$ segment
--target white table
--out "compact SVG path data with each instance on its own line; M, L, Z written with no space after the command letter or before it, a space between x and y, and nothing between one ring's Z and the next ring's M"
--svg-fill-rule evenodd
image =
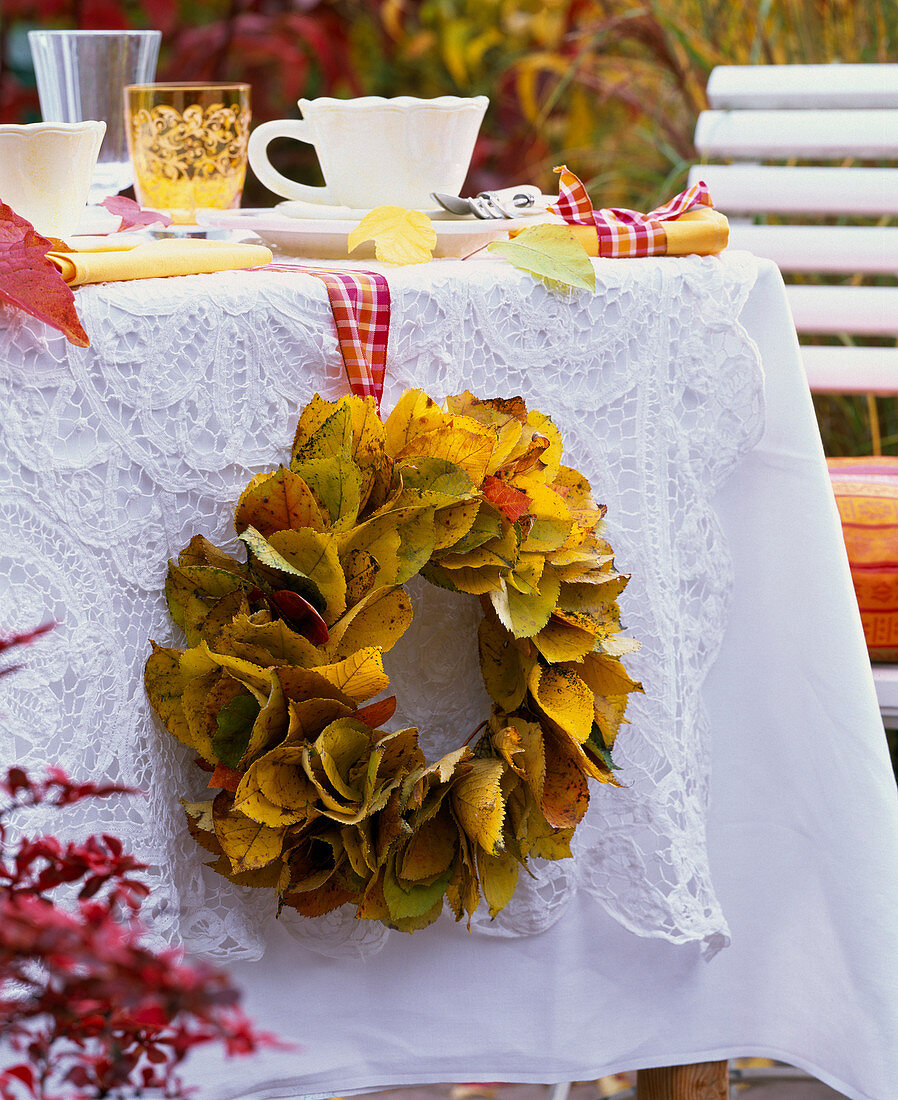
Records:
M801 1065L853 1098L893 1100L898 1073L898 807L825 466L779 276L771 264L735 257L599 262L596 299L562 302L499 262L443 262L389 273L394 305L385 409L406 385L421 383L436 397L468 387L480 396L520 393L559 422L572 457L605 500L619 567L634 573L624 608L631 634L648 639L638 671L650 689L620 750L631 787L619 803L593 797L593 838L551 895L544 922L534 896L500 936L443 921L419 934L308 935L310 922L290 932L201 880L193 842L157 829L188 784L186 760L151 724L139 682L148 637L172 637L160 595L165 561L196 532L226 539L229 508L249 473L272 466L289 443L296 411L317 390L331 399L346 391L322 286L310 277L270 273L221 275L82 289L77 302L94 346L83 352L9 310L1 318L0 518L10 629L57 617L63 626L38 645L2 700L1 755L137 779L152 793L140 813L105 808L87 823L117 831L160 862L154 916L160 936L178 932L224 957L257 1023L301 1042L302 1051L225 1064L198 1052L188 1065L209 1099L337 1094L419 1082L583 1080L611 1071L756 1054ZM421 592L417 630L390 668L410 715L440 743L483 705L476 686L458 703L458 683L476 685L476 663L457 641L466 610L439 636L446 609ZM428 643L440 650L440 664L419 657ZM652 496L669 484L673 508Z

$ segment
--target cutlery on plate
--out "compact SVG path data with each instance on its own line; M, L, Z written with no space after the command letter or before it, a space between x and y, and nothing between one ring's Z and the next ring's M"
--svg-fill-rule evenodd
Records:
M539 188L529 185L520 186L491 191L480 192L475 196L467 198L439 193L431 193L434 200L447 211L460 216L470 214L485 220L494 219L509 219L523 214L537 206L538 202L542 198Z

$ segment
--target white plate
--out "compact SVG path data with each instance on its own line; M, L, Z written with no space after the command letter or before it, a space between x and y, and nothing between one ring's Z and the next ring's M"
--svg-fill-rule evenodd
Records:
M313 259L374 259L373 242L362 243L349 257L347 250L347 236L361 219L303 219L284 216L270 210L244 209L217 214L207 213L197 219L205 225L234 230L250 231L283 252ZM553 217L530 216L506 220L457 219L450 221L436 221L432 223L437 236L434 257L464 257L494 240L505 237L510 230L524 228L544 220L558 220Z

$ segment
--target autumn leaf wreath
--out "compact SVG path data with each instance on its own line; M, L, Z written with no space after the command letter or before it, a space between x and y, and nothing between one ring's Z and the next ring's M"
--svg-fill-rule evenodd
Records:
M169 733L195 750L215 797L185 804L189 833L215 858L209 865L235 883L275 890L281 905L313 918L350 902L358 915L410 933L437 920L446 900L458 920L476 911L482 893L492 917L508 904L528 856L555 860L570 856L570 841L589 804L588 778L618 786L610 754L631 692L641 690L620 661L640 643L622 636L617 598L629 579L615 570L611 548L600 534L605 508L594 504L587 479L562 462L562 437L552 421L517 398L482 400L465 391L439 406L420 390L407 390L383 423L372 400L351 396L331 404L316 396L300 414L289 465L253 478L237 502L234 525L247 554L244 563L196 535L169 569L165 592L172 617L186 635L187 649L154 646L144 674L148 698ZM493 707L474 744L465 743L432 764L424 758L415 728L385 732L396 698L370 702L389 686L381 658L408 627L413 611L402 585L417 574L450 591L479 596L485 614L479 628L479 661Z

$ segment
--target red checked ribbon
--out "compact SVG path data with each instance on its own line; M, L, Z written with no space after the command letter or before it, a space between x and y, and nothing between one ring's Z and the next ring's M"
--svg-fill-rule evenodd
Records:
M608 208L595 210L581 181L564 166L554 169L559 175L559 198L553 208L567 223L594 226L598 235L599 256L617 258L657 255L666 253L667 239L662 223L676 218L696 206L714 207L705 183L699 182L676 196L665 205L645 214L633 210Z
M326 286L348 382L353 393L362 397L373 396L379 412L383 390L390 317L390 292L385 276L372 272L314 268L299 264L275 262L253 270L289 271L310 274L321 280Z

